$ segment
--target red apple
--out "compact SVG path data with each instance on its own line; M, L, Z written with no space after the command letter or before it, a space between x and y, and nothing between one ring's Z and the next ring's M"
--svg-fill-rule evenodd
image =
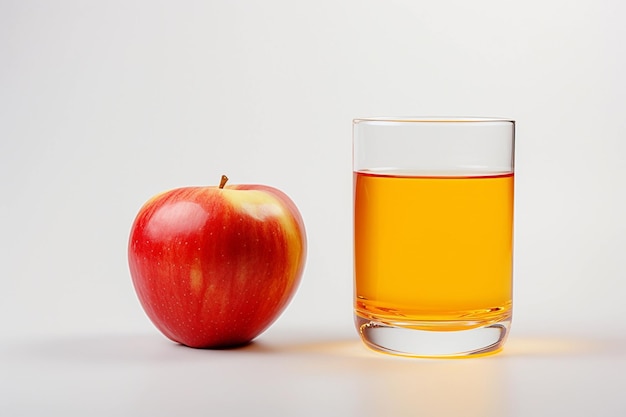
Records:
M133 283L142 307L155 326L169 339L191 347L202 348L230 347L248 343L269 327L280 315L296 292L304 267L306 255L306 235L302 218L296 206L289 197L278 189L261 185L225 185L227 179L224 175L219 186L179 188L156 195L141 208L132 226L129 240L128 259Z

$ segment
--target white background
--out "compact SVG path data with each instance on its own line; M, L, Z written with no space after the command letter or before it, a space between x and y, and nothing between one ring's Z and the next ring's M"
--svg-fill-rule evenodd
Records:
M356 117L386 115L502 116L517 120L515 276L515 315L509 350L499 360L527 352L559 354L559 336L573 334L578 342L617 338L612 366L625 372L626 284L623 268L626 239L624 164L626 121L626 5L618 0L534 1L284 1L150 1L146 0L80 1L0 0L0 308L1 342L13 347L12 366L0 382L13 387L0 404L15 415L35 414L26 386L13 383L23 364L34 360L28 349L15 348L18 340L56 340L56 365L78 368L65 348L107 346L131 363L121 336L147 335L141 348L167 350L171 345L157 334L139 306L132 287L126 261L126 245L131 222L143 202L156 193L176 186L216 184L223 172L235 183L261 183L276 186L291 196L302 212L309 236L308 261L301 286L286 312L259 340L284 349L294 328L312 343L338 333L348 343L357 337L352 325L351 120ZM40 400L47 410L76 411L54 395L54 391ZM606 416L626 410L620 396L608 396ZM110 358L106 349L99 355L82 357L87 364ZM513 403L531 387L506 393ZM262 355L253 349L247 360L257 365ZM302 414L294 398L284 410ZM356 344L346 357L365 355ZM361 390L352 386L342 396L358 396ZM563 398L582 397L576 390L562 392ZM608 386L615 375L596 375ZM342 415L355 412L344 403ZM38 350L42 363L49 359Z

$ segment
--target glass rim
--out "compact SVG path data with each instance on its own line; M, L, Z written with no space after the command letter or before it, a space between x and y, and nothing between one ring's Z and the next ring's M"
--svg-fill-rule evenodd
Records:
M409 116L405 117L382 116L378 117L361 117L353 119L353 124L366 123L391 123L440 123L448 124L459 123L510 123L515 124L515 120L510 118L498 117L478 117L474 116L462 117L440 116Z

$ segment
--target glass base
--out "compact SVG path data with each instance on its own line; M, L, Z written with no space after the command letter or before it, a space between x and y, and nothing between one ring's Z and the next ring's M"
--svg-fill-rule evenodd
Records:
M440 358L455 358L479 356L496 353L501 350L508 335L511 323L510 316L496 322L482 323L457 321L453 322L408 322L396 323L382 322L355 315L355 324L365 345L375 351L402 356Z

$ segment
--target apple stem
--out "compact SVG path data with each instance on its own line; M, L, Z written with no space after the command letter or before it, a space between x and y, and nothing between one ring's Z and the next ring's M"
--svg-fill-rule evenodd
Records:
M219 186L220 189L223 189L225 185L228 180L228 177L226 175L222 175L221 178Z

